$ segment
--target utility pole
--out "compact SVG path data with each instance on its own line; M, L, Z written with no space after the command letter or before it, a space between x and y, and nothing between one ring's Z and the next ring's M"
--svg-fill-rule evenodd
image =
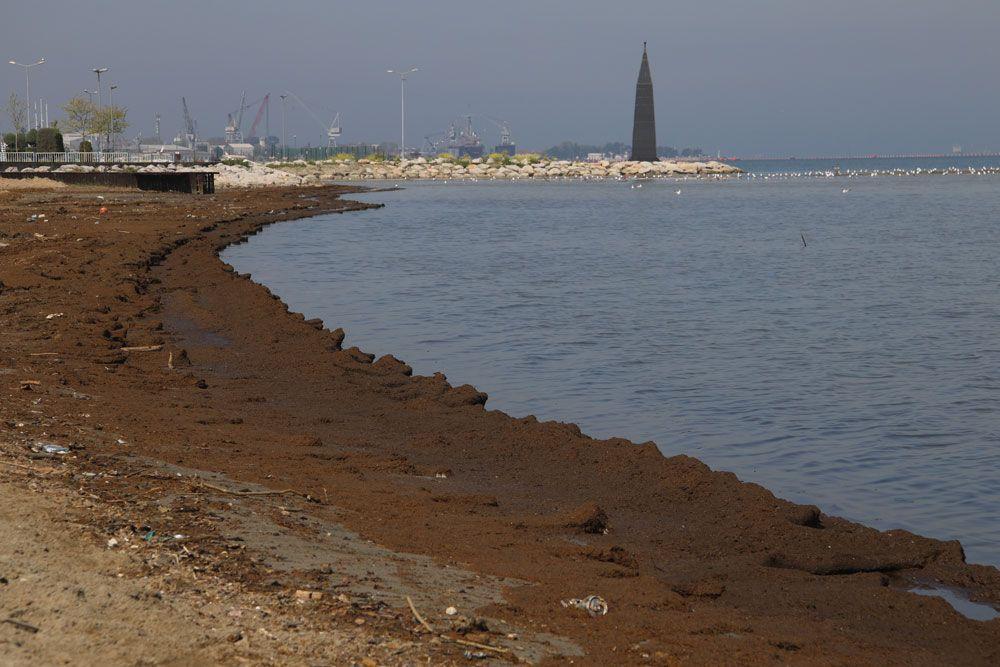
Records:
M400 157L401 162L405 157L405 82L409 75L418 71L418 67L413 67L405 71L389 69L386 73L399 75L401 86L401 134Z
M284 94L279 96L282 101L282 161L285 161L286 149L286 102L287 94Z
M119 86L115 85L111 85L109 88L109 126L108 130L110 137L109 143L112 151L114 151L116 142L115 119L115 108L113 102L113 91Z
M98 118L100 118L100 113L103 106L102 94L101 81L101 74L108 71L109 69L107 66L102 68L93 68L92 71L97 75L98 89L98 97L99 101L98 106ZM98 129L98 137L100 135Z
M270 145L269 138L270 138L269 117L269 96L265 103L265 145L269 146L268 151L270 157L274 157L273 150L273 145Z

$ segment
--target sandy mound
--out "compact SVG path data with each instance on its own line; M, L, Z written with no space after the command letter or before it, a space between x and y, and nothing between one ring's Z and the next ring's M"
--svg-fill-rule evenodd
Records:
M65 188L66 184L45 178L34 177L26 179L0 178L0 190L49 189Z

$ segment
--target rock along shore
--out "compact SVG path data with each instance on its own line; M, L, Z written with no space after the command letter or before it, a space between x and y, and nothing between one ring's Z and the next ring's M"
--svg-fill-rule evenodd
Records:
M358 160L339 159L311 162L303 160L281 163L268 163L268 166L302 176L326 180L466 180L580 179L610 179L732 175L742 173L737 167L716 161L701 162L662 160L657 162L601 161L594 162L551 160L535 156L513 158L460 160L439 157L396 161L362 159Z
M215 184L218 189L301 186L316 185L323 181L394 180L436 180L611 179L698 176L720 176L742 173L738 168L718 162L663 161L655 162L576 162L542 159L532 156L501 161L484 159L458 161L441 158L397 161L371 160L330 160L315 162L299 161L263 164L235 159L207 165L187 165L168 163L141 166L69 164L26 167L20 169L20 173L45 173L136 172L141 173L211 171L216 172ZM19 168L11 166L3 171L16 172Z

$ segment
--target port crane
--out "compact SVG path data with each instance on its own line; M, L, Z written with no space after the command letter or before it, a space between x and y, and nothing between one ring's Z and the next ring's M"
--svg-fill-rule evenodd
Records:
M511 133L509 128L509 124L505 121L498 120L488 116L484 116L497 126L500 132L500 144L498 145L505 146L511 144Z
M260 105L252 124L248 136L251 137L255 137L257 128L267 109L269 104L269 94L265 94L261 101Z
M447 140L450 132L441 131L424 136L429 150L429 155L434 156L442 152L441 148Z
M228 143L242 143L243 139L241 130L242 126L243 111L247 108L246 101L246 91L243 90L240 106L238 110L227 114L227 123L225 129L225 138ZM234 114L236 114L236 118L234 121Z
M189 112L185 97L182 96L182 107L185 126L186 131L185 138L189 147L193 150L196 142L196 125Z
M325 131L328 141L327 148L335 148L337 139L341 136L342 130L339 112L335 112L334 118L329 125L323 122L315 112L297 95L289 90L288 93L320 126Z
M260 99L247 104L246 97L246 92L243 91L240 107L236 110L227 114L227 124L225 128L225 133L226 141L230 143L243 143L246 137L251 137L255 136L256 129L269 101L269 93ZM244 111L251 108L259 104L258 110L254 121L248 134L244 135L242 131L242 124Z

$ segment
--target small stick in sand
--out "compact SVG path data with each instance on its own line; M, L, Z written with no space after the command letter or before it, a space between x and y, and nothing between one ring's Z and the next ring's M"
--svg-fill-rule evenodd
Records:
M121 347L121 351L127 352L150 351L158 351L162 349L163 345L148 345L146 346L141 346Z
M415 619L429 632L436 635L442 639L454 642L458 644L495 652L500 653L509 653L509 649L489 645L462 639L455 638L442 634L436 632L423 617L416 608L410 596L406 596L406 600Z
M425 628L431 633L435 633L434 630L420 614L416 608L412 600L409 596L406 596L406 599L413 614L417 621Z
M7 618L2 621L2 623L6 623L11 625L19 629L27 631L34 634L39 632L40 628L24 622L11 618Z
M509 649L501 647L497 647L472 641L454 638L449 640L459 644L500 653L509 653Z
M200 480L199 484L204 487L221 492L234 495L247 496L256 496L279 495L290 494L297 495L309 501L318 503L318 500L307 494L292 489L274 490L250 491L245 491L233 490L206 482Z

